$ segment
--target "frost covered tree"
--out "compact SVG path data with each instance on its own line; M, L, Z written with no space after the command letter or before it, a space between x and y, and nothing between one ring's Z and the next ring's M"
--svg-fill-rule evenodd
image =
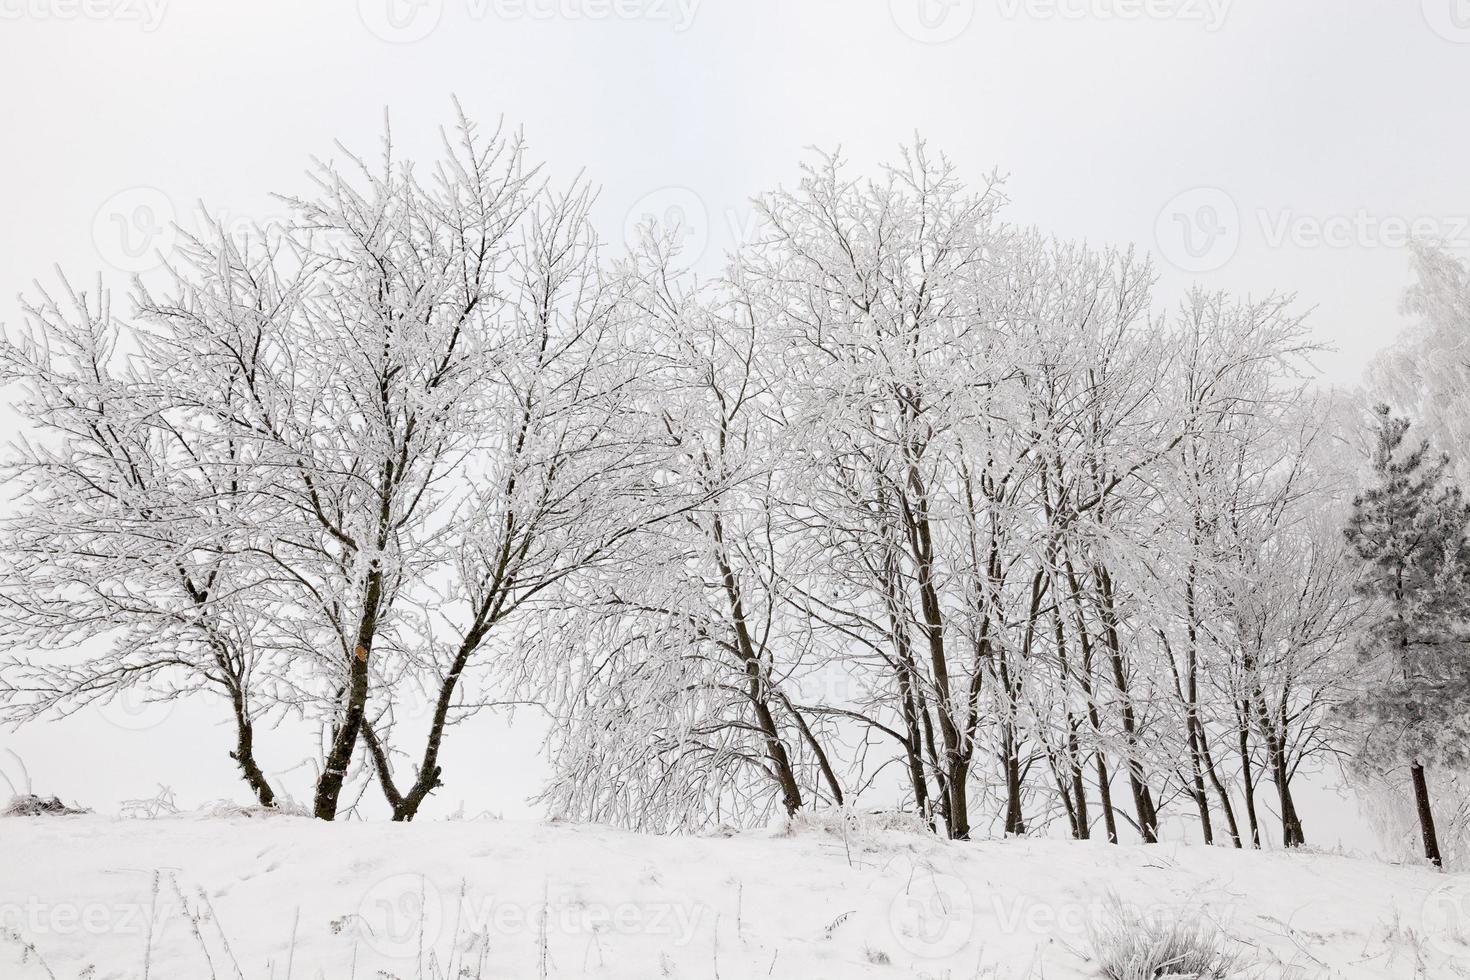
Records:
M1465 706L1470 700L1470 505L1447 476L1449 457L1432 455L1427 439L1405 449L1410 423L1383 404L1375 407L1376 437L1372 460L1373 484L1356 497L1345 533L1362 565L1360 592L1376 605L1363 639L1362 655L1377 669L1369 684L1347 704L1348 712L1366 725L1365 747L1370 756L1408 762L1425 855L1435 866L1441 865L1425 763L1463 763L1466 744Z
M138 328L117 351L105 318L89 313L74 330L43 309L45 337L6 349L9 371L39 392L28 410L66 435L61 457L37 449L21 474L31 481L23 547L35 552L16 572L39 568L17 592L30 632L61 642L57 624L72 616L99 633L118 625L138 631L124 644L133 657L162 650L186 668L210 651L180 655L176 633L203 630L221 662L205 678L233 695L242 732L236 752L248 770L249 724L262 709L249 700L268 681L268 710L289 711L320 724L323 736L312 808L324 820L337 816L352 771L359 797L375 777L396 819L411 819L442 779L441 748L449 728L498 701L488 663L514 665L519 631L572 574L610 559L617 541L669 511L652 481L647 427L630 398L644 367L623 335L626 310L588 219L594 196L583 184L554 192L527 161L520 137L498 131L483 136L462 115L431 169L398 160L387 137L380 160L317 164L312 193L287 199L293 220L278 232L187 236L162 285L137 289ZM160 673L163 667L91 660L89 680L67 680L83 698L106 696ZM133 601L112 583L146 574L184 595ZM430 703L420 731L411 730L409 702L420 695ZM126 354L135 367L114 378L103 369ZM86 600L121 606L109 619L85 607ZM65 567L40 552L45 542L72 561ZM111 591L90 598L76 590L90 582ZM256 669L264 650L275 658L268 672ZM406 752L414 771L394 772ZM64 340L63 361L47 353Z
M44 291L26 307L26 331L0 343L0 377L23 392L18 407L29 424L5 471L6 486L18 506L0 530L0 637L11 650L39 648L47 654L16 659L0 668L0 708L10 721L30 721L120 697L162 701L205 690L226 700L235 732L230 754L259 804L273 806L277 794L255 756L256 725L275 708L281 662L264 628L271 571L250 557L257 545L251 474L258 461L252 446L189 414L140 355L147 338L137 325L114 316L106 290L87 295L63 280L59 299Z
M91 643L72 659L33 655L4 667L4 712L15 721L137 691L156 698L214 689L231 705L235 759L261 803L280 794L253 757L256 730L289 714L317 730L312 810L330 820L378 792L395 820L413 819L444 780L445 741L476 713L532 703L550 714L553 776L542 798L559 814L669 831L859 805L897 809L950 838L1037 833L1059 822L1075 837L1157 839L1180 821L1241 847L1263 841L1269 782L1287 846L1305 842L1292 780L1344 745L1340 701L1375 712L1416 684L1459 684L1455 657L1412 634L1413 671L1366 687L1338 656L1370 602L1352 592L1343 522L1348 493L1321 400L1304 391L1304 323L1287 296L1248 301L1195 289L1175 309L1155 309L1153 266L1130 249L1096 249L1005 224L999 183L968 187L953 164L919 143L870 180L832 156L810 162L796 185L759 197L760 233L706 283L679 268L674 229L650 229L627 258L611 259L593 224L595 196L581 180L553 188L511 133L480 134L462 115L427 168L398 159L388 138L380 158L318 163L279 231L188 235L161 283L137 287L135 321L122 323L82 295L33 305L29 332L2 351L36 434L9 475L23 510L5 529L4 638L14 648ZM1452 397L1461 268L1423 252L1419 303L1437 339L1412 361ZM1457 557L1434 565L1447 637ZM1436 431L1457 432L1451 405Z
M1262 818L1256 792L1268 778L1274 787L1284 846L1305 844L1303 821L1291 790L1298 770L1342 745L1331 711L1359 682L1355 672L1345 668L1341 652L1351 645L1362 609L1354 597L1352 562L1340 531L1342 496L1336 475L1324 463L1326 434L1308 401L1290 416L1300 429L1281 433L1257 454L1240 453L1221 473L1218 516L1207 588L1212 614L1202 630L1209 656L1203 673L1213 693L1210 700L1221 740L1230 748L1251 845L1262 845Z
M1416 280L1403 299L1403 311L1419 319L1396 342L1377 356L1368 371L1368 385L1379 398L1407 413L1430 443L1451 456L1451 465L1460 483L1470 480L1470 268L1444 248L1421 242L1411 247L1412 265Z
M220 237L189 243L167 292L140 296L141 315L156 327L151 356L168 376L171 395L251 450L262 478L254 494L269 507L251 516L261 537L256 559L274 572L277 631L300 659L300 703L326 725L326 741L312 806L318 818L334 818L367 714L375 678L380 686L428 634L427 616L414 607L427 580L443 567L460 505L449 479L479 439L473 423L483 387L493 378L499 278L532 187L519 142L496 135L482 145L462 119L457 145L446 140L447 156L429 181L395 160L388 140L378 167L353 157L351 179L326 163L316 173L317 195L291 200L295 222L283 241L269 243Z
M844 792L824 745L822 725L806 715L793 698L797 676L813 658L810 630L787 601L785 581L796 561L779 492L786 452L770 382L779 362L743 303L718 304L673 267L672 241L650 226L643 246L628 265L629 301L641 324L634 336L648 354L649 373L643 380L645 412L661 454L656 466L663 495L683 511L627 541L620 564L593 578L585 602L554 639L569 655L551 659L548 690L558 709L551 750L556 772L547 796L556 811L647 828L690 828L728 820L759 821L773 813L794 814L817 799L841 805Z
M990 250L1002 242L994 218L1001 196L993 186L970 192L958 178L953 165L918 145L877 181L849 177L839 159L826 157L806 169L799 188L767 195L759 204L767 233L759 245L740 257L733 274L752 303L754 320L778 336L785 351L784 405L798 427L802 497L794 502L806 541L828 552L820 577L798 582L801 606L832 642L849 653L873 695L871 706L829 705L826 715L845 717L897 742L906 759L916 806L941 820L951 838L970 836L969 787L980 749L981 691L998 617L992 597L975 588L988 566L971 564L958 507L965 475L998 491L1012 451L987 453L984 413L991 392L1013 371L1006 356L991 356L1000 340L988 318L988 280L998 269Z

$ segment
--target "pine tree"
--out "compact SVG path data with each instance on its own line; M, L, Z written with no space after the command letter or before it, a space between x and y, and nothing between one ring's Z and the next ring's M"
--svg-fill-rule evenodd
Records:
M1470 510L1459 488L1447 480L1448 456L1432 457L1427 440L1403 452L1409 420L1392 416L1388 405L1376 406L1377 436L1373 457L1374 484L1356 497L1345 535L1363 564L1359 593L1373 604L1360 654L1375 668L1375 681L1348 704L1349 713L1367 726L1366 752L1371 756L1409 764L1426 858L1439 867L1442 861L1435 830L1424 763L1461 764L1466 750L1464 712L1470 687L1470 542L1467 538Z

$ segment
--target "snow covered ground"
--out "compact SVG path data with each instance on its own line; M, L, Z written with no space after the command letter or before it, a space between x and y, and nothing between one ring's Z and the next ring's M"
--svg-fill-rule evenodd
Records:
M954 844L900 831L810 829L694 838L657 838L596 827L495 822L322 823L300 817L176 817L133 821L88 815L0 820L0 979L148 977L152 980L477 977L711 978L1074 978L1099 976L1088 931L1115 899L1157 917L1202 909L1255 965L1249 977L1451 978L1470 974L1470 878L1333 855L1038 840Z

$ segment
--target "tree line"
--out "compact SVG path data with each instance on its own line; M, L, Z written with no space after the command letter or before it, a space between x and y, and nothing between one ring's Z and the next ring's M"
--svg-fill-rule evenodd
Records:
M17 509L2 530L0 711L15 723L65 714L125 692L160 699L212 694L233 720L232 758L259 805L283 799L255 750L289 716L319 732L311 811L330 820L371 790L406 821L443 782L443 742L470 716L511 703L539 704L552 719L545 803L554 814L667 832L840 806L905 811L949 838L1063 828L1076 838L1157 840L1164 815L1188 816L1207 843L1306 842L1292 790L1300 774L1339 759L1384 770L1408 764L1427 857L1439 861L1426 771L1463 763L1470 581L1469 517L1449 459L1407 437L1410 422L1358 392L1325 391L1313 378L1316 347L1292 297L1243 298L1197 289L1166 307L1146 256L1055 239L1005 221L1003 185L966 186L952 163L918 143L875 177L854 176L838 156L814 157L795 186L756 198L760 232L709 279L680 265L680 229L647 225L626 251L598 240L591 189L549 181L514 132L481 133L462 115L429 169L399 163L386 139L380 159L319 165L284 229L188 236L159 284L134 283L128 316L114 316L105 290L37 289L0 359L31 428L5 473ZM1463 267L1424 248L1416 303L1433 325L1384 357L1370 385L1452 452L1464 420L1448 401L1470 337Z

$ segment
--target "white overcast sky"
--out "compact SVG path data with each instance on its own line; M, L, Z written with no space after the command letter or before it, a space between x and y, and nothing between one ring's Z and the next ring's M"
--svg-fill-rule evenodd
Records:
M1328 379L1348 383L1403 324L1396 307L1409 274L1402 233L1412 223L1463 248L1470 240L1470 123L1470 2L1463 0L569 0L267 0L229 5L202 0L0 0L0 203L0 319L17 326L15 296L58 263L84 284L100 273L121 289L127 272L149 265L145 247L167 246L170 216L187 224L195 201L240 220L280 215L268 192L302 190L309 154L331 155L334 140L373 154L387 107L401 157L429 155L456 94L474 119L523 126L533 153L566 177L582 167L603 190L600 207L609 238L643 213L681 211L711 263L740 230L748 196L795 178L806 147L842 147L855 166L871 170L919 132L976 183L992 168L1009 175L1010 219L1095 243L1134 243L1159 255L1165 296L1193 282L1244 292L1296 291L1320 340L1339 348L1320 362ZM153 779L121 761L132 750L173 753L190 730L177 718L141 734L74 721L55 732L0 733L0 747L21 750L37 781L105 808L151 790ZM226 760L191 773L165 753L156 770L188 802L235 792ZM445 798L516 813L533 776L485 789L451 770ZM85 751L94 772L74 772Z

